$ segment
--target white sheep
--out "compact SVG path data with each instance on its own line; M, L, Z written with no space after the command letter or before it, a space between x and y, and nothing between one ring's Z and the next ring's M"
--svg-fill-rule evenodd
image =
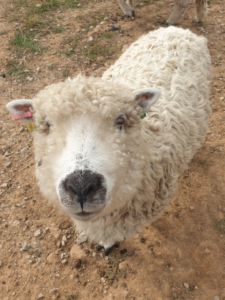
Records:
M172 25L179 24L183 18L188 9L191 2L191 0L173 0L173 4L174 4L173 10L171 14L166 22L168 25ZM207 14L207 5L206 0L196 0L196 16L194 20L192 21L197 22L202 22L204 21ZM135 17L135 12L134 8L135 4L134 5L134 0L126 0L128 1L122 0L118 0L118 2L125 16Z
M146 224L157 220L167 207L177 188L178 179L204 140L207 128L207 122L211 111L209 98L211 78L210 56L207 47L207 40L194 34L191 31L173 27L159 29L141 37L129 47L125 53L104 74L102 78L87 77L80 75L73 79L48 86L37 94L33 100L15 100L7 104L8 110L13 114L27 111L23 114L12 117L28 118L37 128L33 131L36 166L36 174L41 191L46 198L70 215L75 223L77 231L87 235L88 239L103 245L107 254L115 243L134 236Z

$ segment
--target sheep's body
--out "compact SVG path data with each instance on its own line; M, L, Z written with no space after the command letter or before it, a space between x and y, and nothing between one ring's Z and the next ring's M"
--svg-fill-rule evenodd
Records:
M185 15L188 9L191 2L190 0L173 0L174 5L173 10L171 14L166 22L168 25L172 25L179 24ZM194 20L192 21L197 22L202 22L204 21L207 14L207 5L206 0L196 0L196 16ZM131 17L135 15L134 6L134 0L126 0L128 1L122 0L118 0L118 2L124 14Z
M188 30L173 27L166 29L160 29L143 36L133 43L121 57L104 73L102 78L108 80L128 85L132 91L150 86L157 87L161 93L161 97L151 109L144 121L146 137L149 146L144 168L141 188L135 195L130 205L116 211L112 215L87 224L79 221L75 221L78 230L85 233L94 241L102 240L107 244L134 236L145 224L155 221L165 210L176 190L179 176L184 171L205 138L208 119L211 111L209 97L211 82L211 68L210 57L207 47L207 40L203 37L199 37Z
M131 45L123 55L104 74L102 78L97 78L78 76L74 79L48 86L35 97L32 103L37 128L34 132L35 157L37 165L36 173L41 191L49 201L62 208L73 218L78 231L86 235L91 240L103 244L107 249L116 242L135 235L145 224L155 221L164 212L176 190L179 177L204 140L207 128L207 122L211 111L209 99L211 76L210 56L207 47L207 40L192 33L188 30L171 27L166 29L162 28L143 36ZM60 184L72 175L81 182L83 174L88 177L86 170L102 174L104 181L100 197L84 203L86 211L93 211L93 205L105 205L97 215L89 220L83 221L73 215L80 210L76 197L68 196L67 189ZM159 100L152 106L145 119L139 119L142 109L133 98L132 93L150 87L157 89L161 92ZM52 125L49 135L46 123L46 116ZM24 109L25 102L19 99L20 109ZM121 125L121 111L124 118L124 124ZM10 105L19 108L13 101ZM115 119L119 129L115 128ZM107 190L106 196L101 196ZM41 167L37 162L42 161ZM31 105L28 100L27 105Z

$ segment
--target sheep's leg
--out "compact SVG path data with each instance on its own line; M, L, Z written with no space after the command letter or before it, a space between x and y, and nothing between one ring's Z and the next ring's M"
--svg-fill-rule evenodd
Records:
M134 17L135 16L135 12L131 5L132 4L134 0L128 0L128 2L129 4L126 3L125 0L118 0L118 2L125 16L126 15L130 17Z
M111 241L107 243L100 242L96 249L98 251L99 251L104 248L105 254L107 256L111 253L115 246L115 242L113 241Z
M173 10L171 14L166 22L168 25L172 25L179 24L183 18L186 12L187 11L190 4L190 0L174 0L174 5Z
M207 5L206 0L196 0L196 16L194 20L192 21L195 22L203 22L207 14Z

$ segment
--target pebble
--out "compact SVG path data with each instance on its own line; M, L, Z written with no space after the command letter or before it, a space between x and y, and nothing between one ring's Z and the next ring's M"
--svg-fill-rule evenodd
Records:
M210 253L210 251L207 247L205 250L205 253Z
M190 206L190 210L194 210L194 206Z
M41 234L41 230L37 230L34 234L35 237L39 237Z
M37 298L38 299L44 298L45 296L44 295L40 293Z
M11 165L11 162L9 162L5 164L4 167L5 168Z
M223 101L224 99L224 97L220 97L220 101Z
M0 187L5 188L7 188L8 184L7 183L3 183Z
M218 296L216 296L215 295L214 300L220 300Z
M145 241L144 237L143 239L142 237L140 240L141 243L144 243Z
M27 152L27 148L23 148L21 151L21 153L25 154Z
M40 70L40 67L37 67L37 72L40 72L41 68Z
M89 42L93 41L93 37L89 37Z
M24 199L22 200L26 201L30 198L28 197L24 197Z
M67 263L67 261L68 260L64 259L62 261L63 264Z
M21 250L22 251L27 251L30 247L28 243L26 242L24 242L23 247Z
M62 246L65 246L66 242L67 244L67 239L65 235L62 237Z
M173 292L172 295L173 299L177 299L178 298L178 294L175 292Z
M184 283L184 287L187 289L189 289L189 284L185 282Z

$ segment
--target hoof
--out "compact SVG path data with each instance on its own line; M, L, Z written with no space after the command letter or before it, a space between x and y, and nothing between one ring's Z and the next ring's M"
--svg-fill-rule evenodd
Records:
M115 246L114 244L113 246L112 246L109 248L105 249L105 256L108 256L113 250Z
M132 13L132 17L135 17L135 11L133 9Z
M96 251L100 251L105 248L103 247L105 246L100 245L99 244L96 248Z

